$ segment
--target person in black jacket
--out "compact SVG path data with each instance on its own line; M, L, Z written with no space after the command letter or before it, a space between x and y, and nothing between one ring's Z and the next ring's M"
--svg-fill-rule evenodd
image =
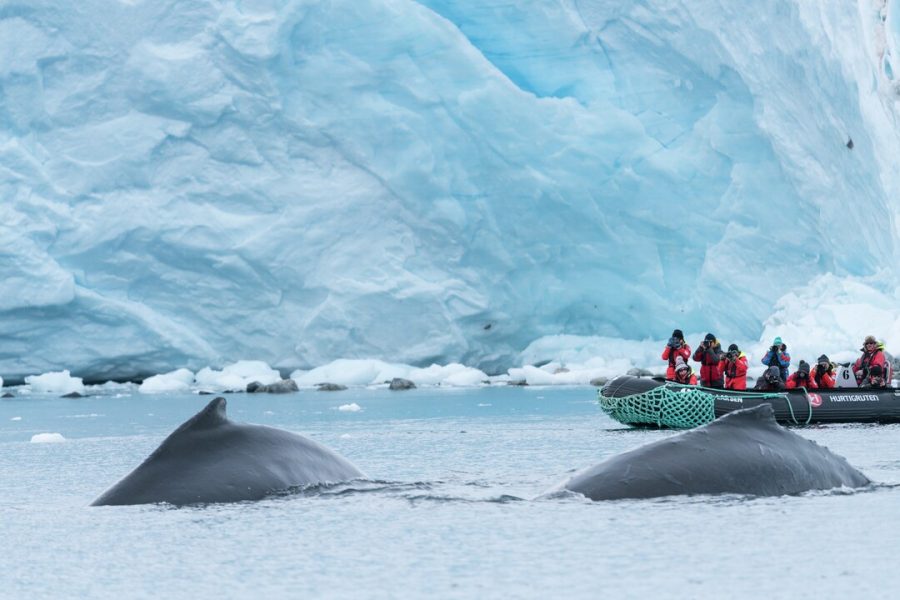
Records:
M779 391L785 389L785 384L781 377L779 366L773 365L766 370L762 377L758 379L754 388L754 389L762 391Z

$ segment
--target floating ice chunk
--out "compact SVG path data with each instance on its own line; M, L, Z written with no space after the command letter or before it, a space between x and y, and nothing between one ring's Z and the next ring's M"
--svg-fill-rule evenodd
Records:
M464 370L450 375L440 383L443 385L465 387L478 386L483 384L487 379L487 375L481 370L473 368L467 368Z
M479 385L489 378L483 371L456 363L451 363L445 366L434 364L426 368L411 369L406 377L418 385L439 385L462 386L466 387Z
M291 373L291 377L301 387L311 387L324 382L360 386L378 384L390 381L395 378L407 379L414 382L417 386L433 385L472 386L480 385L489 378L483 371L456 363L452 363L445 366L434 364L426 368L417 368L409 365L383 362L379 360L340 359L308 371L297 370Z
M338 410L344 412L357 412L361 410L361 408L358 404L354 403L349 403L351 404L346 404L338 406Z
M281 381L282 377L279 372L271 368L267 363L260 361L242 360L227 366L219 372L207 367L198 372L195 377L196 384L202 388L220 391L231 390L245 390L249 383L257 381L264 385L269 385Z
M127 396L138 387L136 384L129 382L122 382L108 381L101 384L91 385L85 386L90 395L105 394L111 394L116 393L116 397Z
M308 371L294 371L290 376L300 387L312 387L320 383L326 382L347 385L366 385L377 384L389 381L396 377L408 378L409 372L414 369L407 365L387 363L379 360L345 359L339 359L328 364Z
M188 391L191 385L194 381L194 375L190 370L182 368L168 373L155 375L144 380L139 389L139 393L149 394L173 392L181 392Z
M12 421L21 421L22 419L22 417L20 416L15 416L10 419Z
M0 388L4 387L3 386L3 379L4 378L0 377Z
M41 375L25 377L25 381L34 393L54 393L63 394L75 392L83 395L85 391L82 378L72 377L67 369L62 371L46 373Z
M40 433L32 436L30 441L33 443L60 443L65 441L65 438L59 433Z
M233 374L229 374L206 367L198 372L195 377L195 382L200 388L218 391L235 390L241 390L246 389L247 382L241 377Z
M223 370L224 373L236 375L249 381L253 380L258 381L264 385L268 385L282 380L281 374L276 370L272 369L266 362L253 360L241 360L227 366Z
M345 433L340 436L341 439L351 439L352 437L352 435L347 433Z

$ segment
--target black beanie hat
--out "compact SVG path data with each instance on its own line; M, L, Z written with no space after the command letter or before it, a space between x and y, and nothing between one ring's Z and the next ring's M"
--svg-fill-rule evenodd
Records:
M825 356L824 354L820 356L819 356L817 360L817 362L826 362L830 363L830 361L826 354Z
M802 360L799 363L798 368L798 372L803 372L801 373L809 374L810 368L810 366L806 361Z
M737 345L735 344L731 344L730 346L729 344L728 351L731 352L739 352L739 349Z
M675 329L672 334L672 338L673 337L677 339L684 339L683 331L679 329Z
M708 341L713 341L716 339L714 335L715 334L709 333L707 335L706 333L705 340Z

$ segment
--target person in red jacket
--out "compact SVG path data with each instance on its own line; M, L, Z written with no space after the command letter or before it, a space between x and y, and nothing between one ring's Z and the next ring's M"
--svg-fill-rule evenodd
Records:
M725 389L738 390L746 390L747 380L748 361L746 355L742 352L736 344L731 344L719 365L720 370L723 372L725 380Z
M871 387L884 387L884 374L887 370L886 363L883 350L879 348L879 345L875 337L870 335L865 338L862 350L863 354L853 365L853 371L859 385L865 385ZM874 369L877 365L878 369Z
M693 355L693 360L701 364L700 373L700 382L702 386L716 388L724 388L722 372L719 366L722 360L723 354L721 346L712 333L708 333L703 341Z
M662 359L668 361L668 366L666 372L666 380L675 380L676 371L676 360L679 356L684 361L690 360L691 354L691 350L689 345L685 342L683 332L679 329L675 329L672 334L662 354Z
M835 388L835 377L834 366L826 355L822 354L817 360L817 363L810 372L810 376L816 383L819 388Z
M694 375L690 366L680 356L676 358L675 376L674 381L684 385L697 385L697 380L696 375Z
M814 378L810 376L810 365L801 359L798 365L797 371L790 376L786 383L786 389L793 389L802 387L808 389L818 389L818 386Z

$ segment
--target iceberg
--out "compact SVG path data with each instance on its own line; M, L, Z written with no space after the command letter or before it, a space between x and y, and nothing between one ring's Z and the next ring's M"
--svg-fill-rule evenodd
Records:
M298 370L291 373L290 377L301 387L315 387L324 383L331 383L349 386L373 386L385 384L396 378L408 379L420 386L459 386L463 387L478 386L489 380L488 375L477 369L454 363L442 366L433 364L425 368L418 368L410 365L389 363L380 360L340 359L308 371Z
M32 436L30 440L31 443L61 443L66 441L64 436L59 433L39 433Z
M256 382L266 385L272 384L281 380L280 374L263 361L243 360L226 366L221 370L216 370L209 367L202 368L193 378L200 389L223 392L228 391L245 391L249 383Z
M173 393L189 391L194 381L194 374L187 369L182 368L171 372L152 376L144 380L140 385L138 389L139 393L146 394Z
M169 0L134 2L43 0L5 3L0 12L0 198L0 372L9 384L64 368L89 382L143 378L184 368L228 388L247 379L237 372L227 383L218 369L251 356L284 373L311 370L344 358L417 366L460 364L492 375L525 365L534 343L564 335L577 339L662 340L673 327L761 343L797 309L780 298L813 299L805 290L866 286L861 297L891 298L897 285L900 130L900 9L897 1L764 0L755 4L557 0L496 4L472 0ZM892 309L855 315L861 326L895 331L900 314ZM470 385L480 375L468 371L455 380ZM357 372L359 382L384 375Z
M29 386L30 393L45 394L79 394L84 395L85 389L82 378L76 377L72 377L68 369L63 371L46 373L35 376L29 376L25 378L25 384Z

